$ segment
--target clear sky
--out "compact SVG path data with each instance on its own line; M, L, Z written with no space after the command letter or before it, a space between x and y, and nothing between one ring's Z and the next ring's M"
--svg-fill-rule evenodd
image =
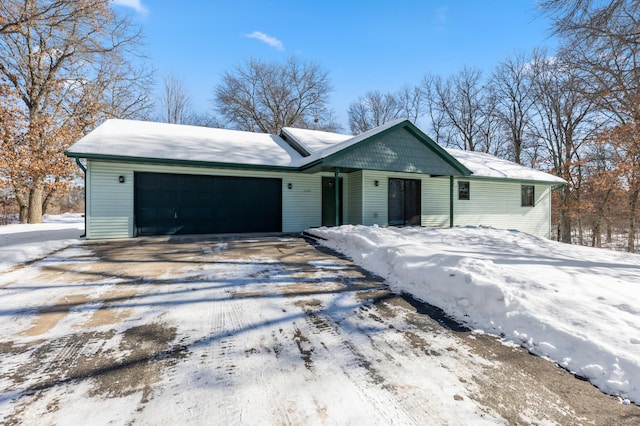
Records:
M285 61L290 55L298 55L302 60L318 62L327 72L333 88L330 102L343 131L348 132L347 111L349 104L370 90L396 91L406 84L417 85L426 73L449 75L466 65L480 68L487 73L509 54L516 52L528 52L538 45L552 48L555 44L548 31L549 22L536 7L536 0L366 0L316 1L294 0L211 0L178 2L174 0L114 0L121 12L134 14L134 19L142 25L150 64L156 71L158 83L171 71L185 82L190 91L193 109L197 112L214 109L211 99L222 74L251 58L267 61Z

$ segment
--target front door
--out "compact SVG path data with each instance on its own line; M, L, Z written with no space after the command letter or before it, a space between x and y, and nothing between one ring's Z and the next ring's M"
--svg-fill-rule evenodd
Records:
M414 225L421 225L421 181L414 179L405 179L389 178L388 201L388 222L391 226Z
M343 223L342 201L343 189L343 185L342 178L339 178L338 208L339 212L339 223L336 225L335 216L336 201L335 194L335 178L331 177L322 177L322 226L335 226Z

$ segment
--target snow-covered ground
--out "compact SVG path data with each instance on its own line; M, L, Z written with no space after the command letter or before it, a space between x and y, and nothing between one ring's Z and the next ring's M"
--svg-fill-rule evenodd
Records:
M505 340L519 344L536 354L547 357L570 371L586 378L606 393L621 396L623 402L640 402L640 255L563 244L517 232L483 228L434 229L430 228L390 228L355 226L313 229L311 233L327 239L324 244L351 257L356 263L388 280L394 290L410 293L420 299L441 308L450 315L474 329L503 336Z
M15 224L0 226L0 272L5 271L19 264L40 258L56 250L67 246L76 241L84 232L84 219L81 214L72 214L68 213L60 215L44 215L42 224Z
M118 244L82 243L83 219L79 214L45 218L45 224L0 226L0 285L3 309L2 358L0 365L0 422L17 419L29 423L164 423L182 420L261 423L360 423L365 418L379 424L394 422L420 424L426 417L434 423L502 423L501 414L473 400L480 393L474 380L497 367L495 362L469 351L461 339L445 333L417 328L402 309L393 309L387 318L361 297L371 283L359 283L346 263L331 256L317 260L317 252L279 239L232 248L233 243L170 243L123 241ZM561 244L515 232L481 228L430 229L345 226L309 230L327 240L325 244L346 254L367 269L385 278L394 290L406 292L440 308L477 331L466 338L492 332L551 359L625 401L640 402L640 256ZM571 411L564 403L552 400L531 386L531 393L518 393L526 409L536 400L538 411L518 413L515 422L552 424L545 412ZM25 269L12 266L42 258ZM566 422L578 422L578 414L566 418Z

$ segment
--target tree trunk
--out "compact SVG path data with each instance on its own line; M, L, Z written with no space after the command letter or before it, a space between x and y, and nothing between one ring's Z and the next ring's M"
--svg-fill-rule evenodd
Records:
M14 187L14 192L19 209L19 223L27 223L28 215L28 198L24 192L15 188Z
M36 183L29 193L28 220L28 224L33 224L42 223L42 208L43 192L44 192L42 183Z
M566 211L561 211L559 219L559 227L560 241L566 243L571 244L571 221L569 216Z
M55 192L52 190L47 192L44 196L44 198L42 204L42 215L46 214L47 210Z
M601 246L601 236L600 221L601 220L597 219L596 220L593 227L592 232L591 246L600 248Z
M578 244L580 245L584 245L583 230L582 220L582 216L580 215L579 214L577 222L578 230Z
M630 197L629 225L628 240L628 244L627 251L631 253L635 253L635 239L636 229L635 225L636 223L636 219L637 203L640 192L638 189L634 191L630 191L629 197Z

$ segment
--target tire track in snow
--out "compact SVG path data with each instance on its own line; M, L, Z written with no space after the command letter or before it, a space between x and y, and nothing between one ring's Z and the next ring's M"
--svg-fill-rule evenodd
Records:
M329 315L322 313L322 306L312 307L306 306L302 308L306 312L305 319L307 327L303 328L310 333L306 340L312 345L313 364L319 367L313 370L322 375L320 365L332 364L338 358L341 374L352 383L351 389L357 393L362 405L368 407L369 411L368 415L370 421L374 422L408 424L416 424L421 423L405 410L398 402L395 397L395 393L391 392L386 380L378 371L370 360L353 341L353 336ZM318 346L324 349L319 350Z

